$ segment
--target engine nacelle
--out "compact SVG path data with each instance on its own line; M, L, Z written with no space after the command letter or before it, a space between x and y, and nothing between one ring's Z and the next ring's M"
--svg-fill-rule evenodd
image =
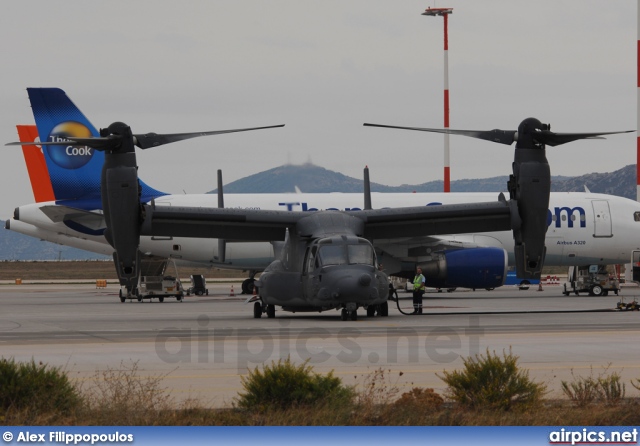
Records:
M492 247L482 248L463 249L445 252L440 259L419 265L422 269L426 280L426 286L438 288L452 288L459 287L477 289L498 287L503 285L507 274L508 260L507 253L504 249Z

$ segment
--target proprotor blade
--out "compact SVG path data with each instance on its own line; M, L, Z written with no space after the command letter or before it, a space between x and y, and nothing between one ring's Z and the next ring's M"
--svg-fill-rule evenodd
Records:
M134 144L141 149L146 149L193 138L220 134L240 132L281 127L285 124L279 125L249 128L202 132L170 134L158 134L154 133L140 134L133 135L134 139ZM35 145L39 146L56 145L63 145L77 147L81 147L88 146L100 151L111 150L115 150L121 146L123 141L123 135L112 134L108 136L96 137L76 137L70 136L65 138L65 141L49 142L39 142L27 143L15 142L7 143L6 146L19 145Z
M409 130L458 135L476 138L503 144L510 145L516 140L516 130L503 130L495 129L487 131L473 130L440 129L416 127L412 127L396 126L364 123L364 126L368 126L390 128Z
M636 130L611 132L587 133L556 133L549 131L544 131L544 130L535 135L535 139L540 143L551 146L556 146L582 139L605 139L601 136L606 135L617 134L634 132Z
M94 137L90 138L74 137L65 137L65 141L59 141L53 142L49 141L41 142L13 142L5 144L7 146L21 145L36 146L62 146L83 147L87 146L101 151L110 150L120 145L120 138L116 137Z
M278 125L260 127L237 129L201 132L170 134L157 134L155 133L139 134L134 135L135 140L134 142L136 146L142 149L146 149L175 142L203 136L207 136L220 134L240 132L271 128L284 127L284 124Z

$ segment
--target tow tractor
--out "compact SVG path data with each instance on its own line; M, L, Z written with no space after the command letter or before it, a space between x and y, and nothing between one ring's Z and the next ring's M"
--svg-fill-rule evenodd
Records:
M210 291L206 287L206 280L203 275L190 275L191 286L187 289L187 296L194 294L198 296L202 296L204 294L208 295Z
M566 296L573 292L576 296L581 292L587 292L592 296L607 296L610 291L617 295L620 288L619 280L608 273L605 265L587 265L585 266L570 266L568 271L567 280L563 285L563 294Z
M174 297L181 302L185 294L181 283L178 277L177 267L172 260L145 260L142 264L142 271L138 282L138 286L130 293L128 293L126 287L122 286L119 293L120 301L124 303L126 299L136 299L140 302L144 299L152 299L157 298L160 302L164 302L165 297ZM174 275L170 275L169 264L173 265Z

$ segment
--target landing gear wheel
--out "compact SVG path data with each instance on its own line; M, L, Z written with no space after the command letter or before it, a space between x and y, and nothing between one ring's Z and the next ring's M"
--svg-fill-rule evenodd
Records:
M120 302L124 303L126 299L126 298L123 294L122 290L120 290L119 293Z
M372 305L371 305L366 308L367 313L367 317L374 317L375 315L376 310L376 306Z
M386 302L384 303L379 305L378 311L378 315L382 317L388 317L388 302Z
M275 318L275 306L270 304L266 306L266 313L268 318Z
M590 290L590 294L591 294L594 296L602 296L603 294L603 290L601 286L597 285L593 285Z
M251 294L253 293L254 285L254 279L248 278L243 281L241 286L242 294Z
M341 319L342 321L346 321L348 318L348 313L346 309L342 309L341 314Z
M262 308L262 304L259 302L255 302L254 305L253 312L254 318L261 318L263 312Z
M357 319L357 312L358 311L354 310L350 313L350 318L352 321L356 321Z

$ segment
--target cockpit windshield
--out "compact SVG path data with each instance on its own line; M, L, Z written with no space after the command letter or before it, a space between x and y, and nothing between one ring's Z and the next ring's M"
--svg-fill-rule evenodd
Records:
M338 265L347 264L348 262L344 245L326 245L320 247L319 252L320 262L322 266L331 265Z
M319 261L322 266L332 265L359 264L374 265L374 254L372 246L365 239L358 239L348 243L333 243L329 242L325 243L320 242L320 246L318 252Z
M349 263L356 264L362 264L373 265L373 251L370 245L366 244L353 244L351 245L347 245L348 256L349 258Z

